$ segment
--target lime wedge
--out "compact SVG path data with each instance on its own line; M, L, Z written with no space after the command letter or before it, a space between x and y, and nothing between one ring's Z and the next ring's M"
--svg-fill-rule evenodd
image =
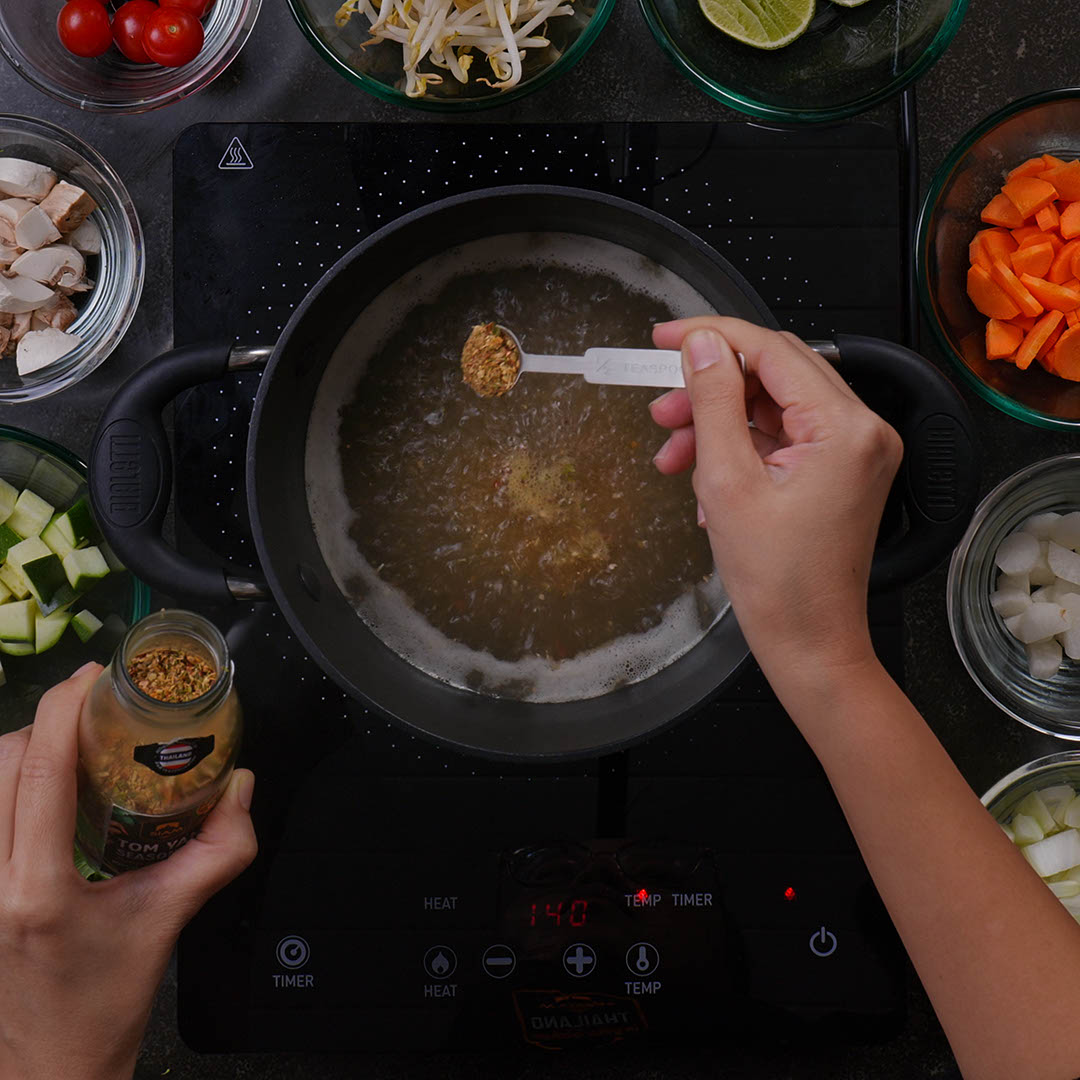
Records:
M867 0L833 0L831 1L839 6L850 8L861 6L869 1Z
M698 0L702 12L710 22L725 33L739 41L756 48L769 50L781 48L798 38L807 28L815 12L815 0Z

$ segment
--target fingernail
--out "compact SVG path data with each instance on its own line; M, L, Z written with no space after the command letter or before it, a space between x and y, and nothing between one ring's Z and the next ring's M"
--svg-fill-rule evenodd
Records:
M91 669L101 667L94 661L90 661L79 668L73 673L72 678L77 677L91 670Z
M250 771L244 770L236 774L237 778L236 783L236 797L238 802L245 811L250 811L252 800L255 780L254 776Z
M652 459L654 464L659 464L661 461L667 454L671 444L671 438L668 438Z
M703 509L699 501L697 505L697 524L701 527L706 527L707 523Z
M724 339L713 331L707 330L698 330L691 333L684 342L684 347L688 352L692 370L696 372L712 366L724 357L726 351L730 351Z
M673 391L667 391L650 401L648 408L651 409L665 399Z

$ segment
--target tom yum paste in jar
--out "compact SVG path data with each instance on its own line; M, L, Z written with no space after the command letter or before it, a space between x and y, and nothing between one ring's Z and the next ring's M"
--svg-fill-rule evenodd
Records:
M233 668L223 636L208 620L188 611L161 611L132 626L85 701L80 720L76 850L90 870L109 876L165 859L194 837L227 785L239 750L242 714L233 683Z

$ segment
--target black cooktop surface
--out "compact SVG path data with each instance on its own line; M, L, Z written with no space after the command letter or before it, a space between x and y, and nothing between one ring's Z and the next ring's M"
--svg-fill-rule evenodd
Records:
M207 906L181 938L179 975L181 1032L197 1049L429 1049L531 1045L550 1049L654 1039L703 1040L785 1027L796 1037L886 1035L902 1023L904 965L899 946L819 765L753 666L718 700L678 727L623 755L566 766L497 766L420 742L344 696L301 650L277 609L266 603L216 613L229 634L248 720L244 759L260 776L255 811L262 848L256 867ZM903 339L906 165L894 131L869 123L783 133L741 124L523 125L201 125L182 135L174 156L175 334L177 345L222 335L246 344L271 344L307 291L353 244L394 217L448 194L515 181L588 187L640 202L695 230L744 272L785 326L811 338L843 331ZM254 557L243 493L246 433L259 375L245 373L190 391L175 412L177 534L182 550L250 564ZM879 653L898 679L902 663L901 606L897 596L876 599L871 612Z

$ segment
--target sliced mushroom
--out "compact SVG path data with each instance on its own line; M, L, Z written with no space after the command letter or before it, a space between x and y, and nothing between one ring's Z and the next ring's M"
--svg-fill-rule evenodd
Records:
M40 204L42 210L46 212L58 230L63 234L77 229L98 206L93 198L83 189L64 181L59 181Z
M66 237L68 243L85 254L100 254L102 246L102 237L100 229L93 219L88 219Z
M26 252L18 257L11 265L11 271L31 278L45 285L53 287L58 286L73 287L83 279L85 272L85 258L70 245L55 243L39 250Z
M0 270L6 269L18 258L22 250L14 246L9 246L0 241Z
M72 351L81 341L80 336L53 329L28 332L19 343L17 349L17 369L20 376L28 375L55 362Z
M0 312L0 327L6 328L10 328L13 324L15 316L11 313L7 312Z
M0 311L16 314L29 313L46 303L54 295L53 290L29 278L18 275L11 276L3 272L0 276Z
M15 241L18 246L27 250L36 250L61 239L61 235L45 212L38 206L34 206L21 217L15 227Z
M10 245L16 245L15 231L19 220L30 210L34 208L34 204L26 200L20 199L6 199L0 201L0 242Z
M21 312L14 315L12 324L11 341L13 346L16 344L29 332L32 320L33 312Z
M50 328L61 330L66 330L74 323L78 316L78 311L72 302L64 295L57 293L54 297L32 313L30 329L35 330Z
M96 285L95 281L88 279L84 279L71 286L58 285L58 291L64 295L67 296L91 291Z
M57 176L51 169L31 161L0 156L0 192L10 196L29 199L38 203L47 196L57 182Z
M11 334L10 329L0 326L0 355L4 354L9 346Z

